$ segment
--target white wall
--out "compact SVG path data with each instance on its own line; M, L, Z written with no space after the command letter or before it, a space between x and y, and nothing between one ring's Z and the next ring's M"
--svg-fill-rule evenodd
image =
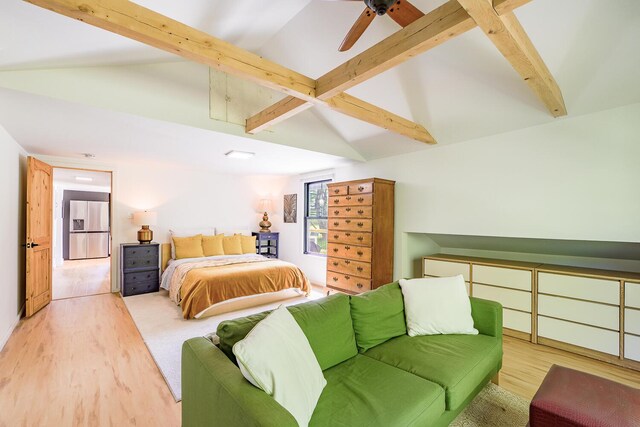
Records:
M1 125L0 127L0 198L2 205L0 209L0 259L2 275L0 282L0 345L1 350L19 320L21 312L24 306L24 250L21 246L25 239L24 216L24 198L26 163L26 153Z
M273 197L276 212L270 214L273 231L277 231L281 221L282 189L287 182L286 178L278 176L242 176L226 174L220 174L210 170L182 168L169 169L164 167L160 168L152 164L104 164L94 161L43 156L35 156L54 166L83 168L113 171L112 218L113 259L112 266L112 290L119 290L117 283L119 273L118 264L119 244L124 243L136 242L136 232L140 228L132 223L131 216L136 210L155 210L158 215L158 225L150 227L154 232L154 242L169 242L169 228L174 228L214 226L219 229L238 228L257 230L261 215L256 210L259 199L267 197Z
M376 177L396 180L395 277L405 275L402 257L402 234L406 232L605 241L640 242L640 103L588 115L559 119L553 123L394 157L376 160L335 170L335 181ZM282 225L282 257L300 265L314 283L324 283L325 259L302 255L302 202L300 202L298 223ZM284 193L297 192L299 200L303 198L303 187L300 179L291 179Z

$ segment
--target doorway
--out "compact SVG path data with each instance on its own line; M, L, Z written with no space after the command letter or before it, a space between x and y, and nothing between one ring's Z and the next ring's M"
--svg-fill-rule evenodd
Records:
M53 207L52 300L111 293L112 219L112 172L106 171L53 167Z

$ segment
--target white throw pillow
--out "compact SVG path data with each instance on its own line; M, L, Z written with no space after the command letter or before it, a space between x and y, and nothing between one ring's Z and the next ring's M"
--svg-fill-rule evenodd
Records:
M403 294L408 335L413 336L443 334L469 334L474 335L478 334L478 330L474 328L474 323L471 313L471 305L466 290L464 279L462 274L454 277L413 279L409 280L401 279L399 283Z
M281 305L256 325L243 340L237 342L233 347L233 352L236 357L241 371L247 380L267 393L291 413L301 427L307 426L326 382L321 369L305 335L293 317L285 307Z
M175 259L175 247L173 241L173 237L187 237L194 236L200 234L204 236L210 236L215 235L215 227L203 227L199 228L194 228L172 229L169 230L170 235L171 253L171 259Z

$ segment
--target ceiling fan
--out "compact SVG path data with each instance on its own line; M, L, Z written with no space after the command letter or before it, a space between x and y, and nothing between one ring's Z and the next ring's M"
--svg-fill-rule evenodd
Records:
M361 36L375 17L377 15L381 16L386 14L403 27L405 27L424 15L422 12L406 0L339 0L342 1L360 1L365 3L366 7L349 31L339 48L341 52L349 50Z

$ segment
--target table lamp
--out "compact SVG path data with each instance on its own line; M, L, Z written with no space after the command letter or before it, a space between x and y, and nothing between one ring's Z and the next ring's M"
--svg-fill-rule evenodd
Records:
M137 238L140 244L149 244L153 239L153 231L149 229L150 225L157 225L157 213L149 211L141 211L133 213L133 223L142 227L137 233Z
M262 220L259 224L260 228L260 233L269 233L270 231L271 223L268 216L268 211L272 210L272 201L269 199L261 199L258 208L259 212L263 212L263 216Z

